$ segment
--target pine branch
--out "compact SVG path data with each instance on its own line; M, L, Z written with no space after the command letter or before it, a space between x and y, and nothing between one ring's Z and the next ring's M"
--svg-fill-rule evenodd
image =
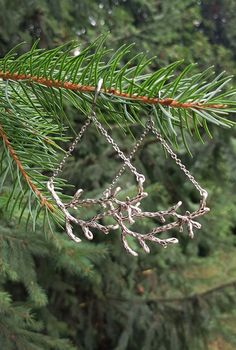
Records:
M70 43L51 50L37 49L35 44L30 51L18 57L12 50L0 60L0 135L3 141L4 148L0 162L3 184L7 181L9 172L14 182L7 203L8 208L13 202L10 212L14 213L18 205L23 208L19 217L23 217L25 207L30 206L30 216L35 222L42 207L58 219L58 211L53 212L53 206L47 198L48 194L46 187L48 175L58 163L58 151L63 152L58 143L66 141L65 128L71 124L65 112L65 103L73 106L87 118L91 110L94 93L99 80L104 82L96 103L97 116L122 127L134 124L144 124L144 118L152 114L156 125L163 137L169 140L175 140L179 128L185 144L187 146L185 134L193 129L201 141L201 127L209 135L208 122L224 127L229 127L235 124L228 117L230 113L236 113L235 89L223 90L231 79L222 73L215 77L211 68L199 74L193 71L195 65L191 64L179 73L182 61L178 61L153 73L150 72L148 67L152 61L142 54L126 59L133 45L124 45L113 54L103 46L106 38L102 36L88 47L80 50L80 54L74 57L74 50L79 47L77 43ZM61 192L63 181L58 179L55 185L55 191ZM21 179L27 184L28 188L22 185ZM37 203L31 196L32 192L36 197ZM12 160L16 167L12 167Z
M59 123L55 124L52 120L50 111L45 111L44 106L37 104L30 90L23 86L19 85L10 85L8 82L0 81L0 122L1 128L0 137L3 142L3 146L1 153L0 163L1 185L4 190L2 194L3 199L5 194L4 183L12 184L6 188L8 197L6 201L6 209L11 216L20 209L18 215L21 220L24 216L25 208L30 208L26 222L33 219L34 225L42 208L49 212L47 216L52 214L53 206L47 198L48 194L45 185L48 179L47 172L51 170L57 162L58 150L63 150L57 144L58 141L65 141L68 139L63 135L61 135L61 127ZM58 218L59 212L54 209L53 217ZM61 186L62 181L57 179L57 186Z
M193 302L194 300L204 298L211 297L212 294L216 293L229 288L235 288L236 284L236 283L235 279L234 281L219 285L203 292L201 293L196 293L189 295L181 297L171 298L166 298L154 297L148 298L142 297L144 298L137 297L139 298L133 298L132 296L132 302L135 303L149 303L153 302L158 303L180 303ZM122 302L131 302L131 299L121 298L107 294L106 297L107 299L116 300Z
M9 153L23 177L31 189L39 199L40 200L41 206L45 206L51 211L55 211L54 207L46 198L32 181L28 174L27 173L24 169L20 161L10 143L6 135L3 130L2 126L0 124L0 135Z
M103 79L103 88L101 96L97 103L106 118L110 118L117 123L118 119L131 123L140 122L140 114L145 115L150 114L150 106L157 117L157 126L164 135L171 138L176 134L175 127L179 127L183 130L189 130L189 123L194 127L197 135L199 127L203 127L208 134L207 121L222 126L232 126L234 123L226 118L228 114L236 111L236 102L232 98L236 91L232 89L222 92L225 85L229 83L232 77L224 76L224 72L215 77L211 68L201 73L193 73L194 64L190 64L180 73L176 75L183 61L177 61L153 73L149 73L148 66L152 63L153 59L148 59L142 54L138 54L127 61L127 57L132 47L124 45L109 58L110 52L104 46L105 39L104 35L85 49L80 49L79 56L73 56L74 50L78 48L76 43L72 43L47 51L36 49L36 43L30 51L18 57L14 54L14 49L7 54L0 62L0 76L4 79L11 81L19 81L23 84L31 87L37 99L42 102L42 93L48 100L43 102L46 108L52 111L52 104L57 104L62 109L56 90L60 89L60 96L68 100L86 116L92 100L90 93L94 91L99 79ZM185 118L181 119L180 115L185 109ZM47 92L43 87L47 86Z
M139 96L135 94L130 94L116 90L113 88L105 88L100 90L102 94L128 99L132 101L137 101L142 103L153 104L158 104L166 107L177 108L190 109L194 108L198 110L205 109L227 109L229 105L225 104L213 104L190 101L192 102L181 102L172 98L163 98L165 99L157 98L151 98L147 96ZM61 88L68 90L83 92L89 92L87 93L95 92L96 86L83 85L69 82L65 82L56 80L50 80L43 77L32 76L29 74L27 75L0 71L0 78L7 80L15 80L13 81L27 80L30 84L30 82L34 82L48 87Z

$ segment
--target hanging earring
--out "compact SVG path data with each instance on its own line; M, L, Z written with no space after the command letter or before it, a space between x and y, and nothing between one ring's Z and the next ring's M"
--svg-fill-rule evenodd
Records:
M174 152L158 132L151 118L147 121L144 131L141 136L134 146L128 157L123 153L117 144L98 120L95 113L96 101L102 85L102 80L99 80L95 93L90 114L88 118L60 164L49 180L47 185L50 192L57 205L64 214L66 226L66 231L69 237L78 243L82 240L73 234L72 223L79 225L87 239L93 239L93 234L91 229L97 229L106 234L112 229L120 228L122 241L124 246L128 253L136 256L137 254L129 245L126 238L130 236L136 239L147 254L150 250L146 242L149 241L159 244L166 248L168 244L174 244L179 242L175 237L164 239L157 238L155 235L178 227L181 233L185 225L191 239L194 235L193 228L201 229L201 225L193 219L206 214L210 209L206 207L207 192L203 189L182 163ZM102 198L86 199L81 199L82 189L77 190L74 196L70 202L65 204L61 201L55 190L53 182L55 177L60 173L67 159L71 154L91 123L93 123L117 153L124 163L116 176L115 176L110 185L103 193ZM140 206L141 200L148 196L144 190L143 185L145 181L144 175L139 173L135 167L131 162L138 149L149 132L152 132L156 138L175 162L180 169L192 183L199 192L201 197L199 208L192 213L186 211L184 215L178 214L177 211L183 203L179 202L165 211L149 212L142 211ZM135 177L137 184L137 194L130 198L128 197L124 200L118 199L117 195L121 190L120 186L115 188L115 185L125 170L128 168ZM126 226L133 225L137 219L148 218L155 218L159 219L160 223L165 223L165 217L173 217L175 221L154 228L149 232L144 234L133 231ZM101 209L99 213L89 220L78 219L69 213L69 209L78 205L80 206L95 205L100 205ZM107 217L113 218L116 224L110 225L103 225L98 222Z
M57 168L54 170L53 174L50 178L47 183L47 187L58 208L61 210L64 215L66 232L71 239L78 243L82 240L73 233L73 228L72 223L80 226L84 234L87 239L92 239L93 235L90 228L94 228L99 230L106 234L109 233L110 229L114 228L114 225L105 226L98 223L94 221L86 222L85 220L79 219L69 213L69 209L73 203L74 208L78 202L81 195L83 191L82 189L77 190L69 204L62 202L55 189L54 184L55 177L62 171L67 159L71 155L74 150L76 146L81 140L83 136L92 122L92 114L95 108L98 94L101 88L102 81L99 81L98 87L95 93L91 110L91 115L89 115L86 121L75 139L69 148L69 149Z
M90 114L87 120L81 129L79 133L61 162L49 180L47 184L48 189L51 193L52 197L55 201L57 206L63 212L65 219L66 231L69 237L75 241L80 242L80 238L74 235L72 225L73 223L80 226L85 236L89 239L93 238L92 228L97 229L106 234L112 229L118 228L118 224L112 225L102 225L97 221L106 216L112 216L114 219L115 212L127 211L127 216L130 223L134 222L131 214L133 209L139 211L138 207L141 200L148 195L143 190L143 185L145 178L142 174L138 173L137 169L131 164L130 159L126 157L117 144L107 132L98 120L95 113L96 101L102 84L102 80L99 80L95 93ZM99 199L80 199L83 190L81 189L77 190L71 201L68 203L63 203L55 191L54 182L55 177L61 172L67 159L71 154L78 143L79 143L87 129L91 123L93 123L117 153L119 157L123 160L124 164L119 176L127 166L135 176L137 183L137 194L132 198L128 198L124 201L118 200L116 197L121 188L112 189L117 181L114 179L110 187L104 192L104 196ZM99 204L103 209L110 208L109 211L98 215L87 221L76 218L70 214L69 209L73 207L74 209L77 205L84 206L94 204Z

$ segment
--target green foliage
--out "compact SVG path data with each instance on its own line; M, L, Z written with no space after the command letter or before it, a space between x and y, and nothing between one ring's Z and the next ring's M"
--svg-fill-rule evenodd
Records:
M217 122L227 123L235 117L222 121L223 115L210 110L203 116L196 113L195 124L191 113L156 106L156 124L166 138L173 142L176 131L179 141L178 152L182 160L208 190L211 212L202 222L203 228L194 240L190 241L184 236L179 236L180 244L165 250L156 247L150 256L139 255L138 259L127 256L121 248L118 235L102 236L96 234L95 241L76 245L65 238L63 229L51 223L51 212L41 207L6 148L2 147L2 179L4 183L0 193L0 247L1 251L0 270L0 347L7 350L44 349L112 349L215 350L235 348L235 235L235 158L236 152L235 131L213 126ZM234 95L230 96L226 85L214 97L210 94L227 81L227 77L219 76L215 85L211 81L225 69L231 76L235 71L235 37L234 32L235 14L233 1L147 1L142 0L120 1L27 1L9 2L1 0L0 46L3 58L8 70L44 75L43 67L50 63L52 70L46 69L48 79L62 77L82 59L74 82L92 85L102 76L106 86L144 95L152 89L153 80L160 74L162 86L153 86L153 96L161 87L163 97L176 97L184 92L183 99L209 99L215 103L233 100L230 109L235 109ZM29 81L10 81L0 80L0 123L19 159L32 180L51 204L44 183L64 152L73 129L79 130L91 106L92 94L46 87ZM67 181L77 188L86 188L88 196L97 196L113 177L118 163L110 149L94 128L90 128L74 157L67 163L61 179L57 180L57 189L64 192L67 199L72 189L66 186ZM145 175L149 194L145 206L152 210L165 208L177 200L182 200L186 209L194 209L198 200L194 191L149 136L134 162ZM139 133L151 108L134 100L101 94L98 101L100 119L108 125L112 134L126 152L131 148L131 134ZM72 56L74 44L56 48L76 35L81 42L79 56ZM5 56L6 51L22 40L27 40L28 44L20 46L16 51L22 53L26 49L25 56ZM89 46L99 33L112 31L106 40L106 46L96 51L99 41ZM128 194L132 189L132 179L125 173L122 180ZM48 48L43 51L29 47L40 36L39 46ZM145 231L156 223L146 222L138 228ZM43 223L44 214L50 216L51 229ZM134 56L142 51L149 57L158 56L150 62L143 55ZM192 86L194 79L199 79L196 91ZM185 57L185 67L178 61ZM208 67L214 64L216 74ZM187 146L194 157L188 157ZM208 129L213 138L208 140ZM135 46L128 49L129 44L134 42ZM198 66L192 66L191 62L198 62ZM120 61L114 62L120 53ZM47 50L56 46L54 51Z
M65 140L65 121L68 125L69 119L64 110L65 106L69 104L88 117L93 97L86 90L87 86L96 87L99 79L103 78L103 92L97 103L98 114L104 119L123 128L131 127L135 123L144 124L148 114L152 113L157 125L166 138L174 140L177 135L176 126L180 127L181 134L188 150L185 132L191 133L193 128L196 136L201 140L200 128L204 129L211 138L207 123L211 123L221 126L230 126L234 123L225 117L231 112L235 112L235 103L232 97L236 91L230 89L223 92L223 88L231 79L222 73L214 77L211 68L199 73L193 73L194 64L190 64L182 72L175 76L175 72L182 62L178 61L158 70L152 74L144 71L152 61L139 54L128 60L125 65L121 65L131 47L124 45L107 58L109 50L104 47L104 35L74 56L70 55L78 48L74 43L48 50L37 49L35 44L29 52L17 57L13 49L0 60L0 72L12 75L12 79L5 79L1 81L0 100L1 105L0 114L0 122L4 133L12 148L20 160L13 159L17 165L12 174L13 186L6 205L12 214L19 204L23 209L19 217L23 217L25 207L30 204L29 219L33 218L35 224L43 201L46 197L45 190L46 174L55 167L56 152L60 150L58 142ZM160 100L170 98L181 103L193 103L192 107L187 108L166 106L159 103L152 105L136 100L135 96L145 96L150 99L159 96ZM1 163L2 168L3 184L12 168L12 153L6 146L6 141ZM75 91L67 89L63 84L68 82L85 86L85 91ZM25 187L22 183L22 176L31 189L26 199ZM49 87L39 82L42 78L55 84ZM194 103L204 103L209 107L199 108ZM17 80L17 76L21 75L33 77ZM108 92L114 90L119 92L120 96ZM131 97L122 97L123 91ZM26 175L33 182L32 186L27 179ZM227 104L227 108L216 107ZM33 190L33 186L37 186L37 191ZM32 198L32 191L36 198Z
M48 233L48 237L41 234L39 226L32 236L20 228L13 219L10 224L2 221L0 239L1 259L0 263L1 267L1 277L0 281L1 293L0 311L1 315L0 328L0 344L3 349L39 349L43 348L48 349L66 349L70 350L75 349L69 341L62 338L67 328L62 324L45 309L48 303L48 299L45 290L49 291L53 284L63 288L60 275L66 273L72 276L83 277L89 280L93 277L94 263L103 258L108 253L102 244L97 247L85 244L79 247L57 235ZM13 293L14 303L11 299L9 291ZM47 335L42 335L42 331L44 333L47 328ZM43 279L46 272L48 279ZM52 325L47 324L51 318ZM20 299L24 296L24 302Z
M186 117L182 120L181 128L187 128L187 119L196 120L195 127L202 126L208 121L222 126L233 125L224 116L235 111L235 103L232 97L236 91L231 89L222 92L224 86L230 81L232 77L224 76L224 72L215 77L212 68L197 74L194 70L194 65L190 63L178 76L175 72L183 61L175 62L152 73L147 73L145 70L152 60L146 59L144 54L139 54L129 59L123 67L121 63L125 61L126 54L130 52L132 46L122 45L109 59L107 56L109 51L103 44L106 37L102 37L84 49L79 49L80 53L74 57L69 54L78 48L75 44L67 45L48 51L36 49L35 44L28 53L16 58L14 52L10 51L0 62L0 68L2 72L30 75L34 77L42 77L49 80L74 83L86 86L97 86L99 79L103 79L103 87L104 91L113 89L118 90L121 94L124 92L131 96L130 102L120 96L116 99L114 94L114 101L109 94L104 93L98 105L106 114L106 118L110 116L116 121L125 118L127 122L137 121L140 109L145 114L145 107L141 107L132 96L146 96L150 98L158 97L162 99L171 98L182 103L189 102L196 102L208 104L227 104L228 108L206 108L202 109L194 107L186 108ZM24 89L22 98L26 101L26 97L32 101L31 105L36 111L37 103L34 107L34 99L50 113L53 109L56 118L60 113L57 108L62 109L61 101L63 97L68 100L83 113L88 113L89 94L83 93L74 93L70 91L64 92L62 87L59 97L55 90L36 86L32 87L30 83L25 89L27 82L21 81L21 89ZM158 115L159 122L168 134L176 133L173 128L172 124L180 125L179 108L165 108L159 105L153 107L153 113ZM125 106L128 111L124 113ZM150 106L146 108L150 112ZM22 92L18 91L20 97ZM30 91L33 95L31 99Z

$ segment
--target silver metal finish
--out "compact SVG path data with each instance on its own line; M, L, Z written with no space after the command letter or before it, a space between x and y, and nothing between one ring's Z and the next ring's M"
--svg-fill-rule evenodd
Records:
M102 80L99 81L95 94L90 114L68 151L48 182L47 186L53 198L60 209L64 213L67 233L70 238L77 242L82 241L73 232L72 223L79 225L87 239L93 239L93 234L91 230L94 228L106 234L112 229L120 229L123 244L128 253L136 256L137 254L129 245L127 241L127 236L132 236L137 240L145 252L149 253L149 248L146 242L149 241L159 244L166 248L168 244L174 244L179 242L175 237L165 239L157 238L157 234L177 228L182 232L184 226L186 226L189 236L194 237L193 228L201 229L201 225L193 219L203 215L210 210L206 205L207 191L203 189L197 181L158 132L151 118L147 121L144 131L136 143L128 156L123 153L117 144L98 120L95 111L97 98L102 85ZM186 211L184 215L178 214L177 211L183 203L178 201L178 203L165 211L151 212L142 211L140 207L141 201L148 195L144 190L143 185L145 181L144 175L138 172L136 168L131 161L145 138L149 132L153 133L157 140L164 148L180 169L199 192L201 197L200 203L198 209L191 213ZM87 129L92 123L96 126L99 131L113 148L123 162L122 166L107 189L103 193L101 198L81 199L83 189L78 189L72 199L69 203L63 203L57 194L54 187L54 178L61 172L66 161L82 138ZM115 188L116 183L127 168L128 168L135 177L137 184L137 194L132 198L127 197L123 200L117 198L118 193L122 190L119 186ZM127 225L133 225L138 219L147 218L155 218L159 219L160 223L165 223L166 217L174 218L174 221L153 228L150 232L142 233L132 231ZM89 220L78 219L69 213L69 209L89 205L94 205L99 206L99 213ZM113 219L114 224L110 225L104 225L100 223L105 217L109 217Z

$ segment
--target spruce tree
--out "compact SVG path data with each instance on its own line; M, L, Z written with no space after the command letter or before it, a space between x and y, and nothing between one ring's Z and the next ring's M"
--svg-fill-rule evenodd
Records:
M179 142L178 154L204 187L209 191L209 204L211 211L202 221L202 229L193 241L181 236L181 244L165 250L151 246L152 253L146 256L141 254L135 259L124 254L118 235L102 236L97 234L95 239L87 244L74 245L66 239L60 240L60 249L53 250L53 259L43 257L42 250L37 254L38 247L48 245L38 221L37 235L29 228L17 226L16 230L24 232L24 244L36 247L31 255L34 262L35 278L47 296L44 306L29 304L29 294L22 283L5 276L2 289L11 296L12 303L31 309L35 319L40 320L40 326L37 330L38 339L47 334L57 339L61 337L71 339L76 348L97 349L119 348L124 349L142 348L153 349L159 348L168 349L234 349L236 323L234 310L235 250L235 127L225 132L209 123L212 139L201 133L204 143L186 134L187 141L193 157L189 156L185 147ZM136 46L124 58L121 67L137 53L144 51L157 56L150 66L152 71L185 57L185 62L198 62L196 69L199 73L213 64L218 75L224 69L230 74L235 72L234 51L234 32L235 14L233 1L159 1L147 2L143 0L119 1L44 1L24 1L10 2L3 0L1 4L1 19L0 34L1 56L14 45L23 40L27 41L29 45L18 47L19 52L27 51L36 37L41 37L40 47L52 47L77 36L86 44L104 30L112 30L107 42L107 47L118 48L125 42L136 42ZM175 198L188 199L189 208L196 206L196 195L169 159L165 157L158 147L151 142L146 142L136 161L144 172L153 195L149 194L149 208L163 209L174 203ZM117 163L112 153L95 130L91 130L70 161L62 176L74 185L90 189L93 197L94 190L112 178ZM117 127L112 127L112 132L128 152L131 140ZM5 233L4 226L15 236L14 221L2 219L5 209L1 211L1 231ZM72 124L77 131L83 120L74 109L70 109L69 116L73 115ZM16 348L11 332L8 336L8 346ZM10 329L18 329L20 324L13 319ZM28 267L32 277L32 270L28 264L24 269L26 276ZM75 261L74 267L80 266L80 271L70 266ZM19 314L22 326L24 314ZM63 261L64 265L57 266L57 261ZM83 168L83 177L77 176ZM61 236L54 231L54 238ZM3 196L2 206L6 202ZM65 143L63 149L69 146Z
M63 269L82 278L92 267L88 257L92 260L102 259L107 252L101 242L96 246L84 244L79 248L65 237L56 233L55 223L60 226L56 229L64 232L61 212L55 208L46 187L48 177L65 152L68 142L76 132L69 116L75 109L78 113L78 124L82 124L89 114L94 92L99 78L103 78L103 91L97 101L98 117L126 141L124 146L129 148L132 139L130 134L140 130L149 114L155 115L155 122L163 137L175 146L181 136L187 149L189 148L187 140L194 135L201 141L205 132L210 136L208 124L212 123L222 127L234 125L226 115L235 111L234 89L222 90L230 78L221 74L214 78L211 68L199 73L194 73L194 64L181 69L182 62L176 62L153 73L148 70L149 60L142 55L134 56L124 66L120 64L131 47L124 46L112 54L104 46L104 37L74 55L78 49L74 43L46 51L38 49L35 44L25 55L18 56L12 51L1 59L1 135L3 148L1 161L2 185L1 207L7 217L2 230L2 261L3 311L1 339L3 347L24 349L51 348L74 348L66 341L57 338L64 333L73 336L73 330L60 329L59 322L42 309L37 313L45 323L43 327L34 320L29 311L46 305L47 298L37 282L34 270L35 259L42 269L46 268L45 259L51 267L54 251L57 268ZM119 262L126 259L124 251L117 249L122 255L110 269L110 257L104 264L106 276L102 289L108 300L95 287L94 292L103 307L96 306L100 318L113 328L117 321L119 329L126 320L104 319L105 301L110 300L108 307L114 307L120 303L133 303L128 322L118 342L117 348L126 348L130 340L129 332L150 330L146 333L143 345L146 349L155 346L156 326L148 327L153 322L151 310L154 302L160 316L164 306L165 317L168 309L177 314L165 325L165 318L158 319L163 329L157 341L168 347L187 348L189 333L193 337L192 345L199 348L198 337L206 326L195 306L201 295L181 299L181 281L176 280L176 297L162 299L162 287L159 292L160 297L136 298L121 292L117 302L115 292L120 286L111 287L112 277L115 271L120 276ZM114 170L115 162L106 165L107 177L94 177L94 184L86 183L86 174L75 181L84 185L96 196ZM153 161L153 154L161 162L166 162L164 154L154 148L152 136L146 140L151 144L152 152L147 148L138 157L139 165L145 167L147 163ZM7 291L11 283L20 283L29 293L25 303L18 308L16 294L13 304ZM174 247L168 252L164 251L153 257L153 265L166 261L159 256L165 253L173 266L176 258L181 258L180 247ZM80 345L90 350L97 347L89 335L89 319L79 320L85 336ZM91 149L80 148L87 155L96 148L97 133L93 129L89 135ZM135 277L130 273L131 292L143 295L143 284L135 285ZM174 189L169 193L165 188L159 188L162 201L168 203L175 195ZM169 337L173 324L185 312L189 312L188 318ZM202 327L191 330L191 317L198 317ZM37 235L31 240L26 231L19 226L18 221L27 226L32 235ZM103 158L102 163L106 162L108 148L105 143L103 154L97 156ZM219 290L213 288L202 296L206 299ZM65 188L65 180L57 179L58 190ZM138 336L132 343L132 348L137 349L141 340ZM58 286L64 293L64 297L69 297L66 285ZM37 335L45 326L49 336ZM135 324L135 320L143 311L146 316ZM89 169L99 175L99 162L95 162L96 169ZM89 303L89 317L93 317L93 306ZM69 201L71 191L69 187L64 198ZM181 196L194 195L191 188ZM154 272L143 270L143 276L150 276ZM225 284L230 288L226 298L231 298L230 281ZM148 190L151 194L158 187L151 185ZM185 307L179 310L175 305L184 302ZM96 233L97 242L105 240ZM177 175L176 181L181 181L184 189L184 181ZM135 273L135 264L131 263L130 269ZM155 176L155 161L154 168L149 177ZM156 197L147 204L153 206ZM187 260L182 257L182 269ZM52 329L50 323L55 324L56 332ZM187 242L183 239L182 250ZM68 163L66 173L71 169ZM158 300L163 303L159 309ZM115 341L109 345L115 348ZM203 250L207 246L203 240ZM41 231L44 227L46 237Z

